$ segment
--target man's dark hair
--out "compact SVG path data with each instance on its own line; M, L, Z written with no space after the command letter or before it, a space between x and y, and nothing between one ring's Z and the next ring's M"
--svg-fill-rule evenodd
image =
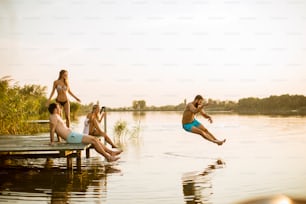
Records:
M54 110L57 108L57 104L55 103L51 103L48 108L48 112L49 110L50 114L53 114Z
M195 99L193 100L197 100L204 99L201 95L196 95Z

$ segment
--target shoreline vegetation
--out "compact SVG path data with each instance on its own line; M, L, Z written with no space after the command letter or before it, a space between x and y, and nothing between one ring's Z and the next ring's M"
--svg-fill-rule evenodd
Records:
M0 134L1 135L10 135L31 134L35 134L49 131L49 124L36 124L30 123L27 121L36 120L46 120L49 116L47 108L45 105L47 101L47 95L46 93L47 87L39 85L25 85L21 87L16 83L12 84L13 80L8 76L0 78ZM209 99L206 101L207 105L204 109L209 113L213 114L222 113L236 114L253 115L269 115L292 116L290 115L302 116L306 116L306 96L302 95L293 95L285 94L278 96L272 95L265 98L259 98L253 97L243 98L237 101L224 101ZM130 107L113 108L107 107L107 111L128 111L135 112L158 111L183 111L187 102L186 99L177 105L153 106L147 106L145 100L134 100ZM75 120L78 116L87 114L91 110L93 103L83 105L75 102L71 102L71 118Z

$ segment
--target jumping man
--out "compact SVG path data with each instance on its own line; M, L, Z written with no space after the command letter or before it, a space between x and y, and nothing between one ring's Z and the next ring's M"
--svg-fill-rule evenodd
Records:
M190 132L201 135L204 138L210 141L219 145L222 145L226 140L221 141L215 138L200 122L195 119L195 114L200 113L203 117L207 118L210 123L212 123L212 121L211 117L204 112L203 108L206 104L203 104L204 99L201 95L197 95L194 100L194 101L187 104L183 113L182 122L183 128L188 132Z

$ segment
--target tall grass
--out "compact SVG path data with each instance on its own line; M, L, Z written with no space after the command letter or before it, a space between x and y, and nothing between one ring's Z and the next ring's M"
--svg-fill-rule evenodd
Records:
M128 140L138 140L139 136L140 128L139 124L138 126L131 127L133 128L129 129L128 126L128 125L126 121L120 120L116 122L114 126L115 143L118 144L122 145Z

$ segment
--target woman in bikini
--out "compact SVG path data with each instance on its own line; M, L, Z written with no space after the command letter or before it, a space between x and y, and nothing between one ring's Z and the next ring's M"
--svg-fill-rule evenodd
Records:
M57 94L58 94L56 98L56 102L60 104L64 109L65 114L66 122L67 127L70 127L70 103L67 94L67 92L74 98L79 102L81 102L79 98L74 95L71 91L70 88L68 81L68 71L64 70L61 70L59 74L59 78L53 83L53 88L49 98L47 102L47 106L49 106L51 100L54 94L55 90L57 90Z

